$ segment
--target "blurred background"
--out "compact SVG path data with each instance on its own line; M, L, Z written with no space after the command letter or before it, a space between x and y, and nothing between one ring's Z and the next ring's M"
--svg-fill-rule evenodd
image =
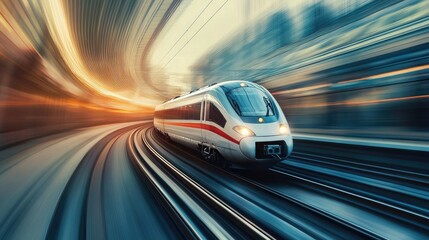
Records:
M135 0L56 1L1 0L0 8L0 148L28 139L76 128L107 123L151 119L154 106L166 100L211 83L237 79L252 81L265 86L279 102L291 126L292 132L369 138L423 141L429 140L429 22L429 0L355 0L251 1L240 0L184 1L173 0L148 2Z

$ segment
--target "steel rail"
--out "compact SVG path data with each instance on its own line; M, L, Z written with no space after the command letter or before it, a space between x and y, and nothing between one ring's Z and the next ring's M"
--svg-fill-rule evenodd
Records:
M237 211L232 207L217 197L212 193L208 190L199 184L190 177L176 167L172 164L154 149L149 142L146 135L147 131L146 134L142 135L142 138L145 145L160 161L166 167L189 186L193 188L193 190L199 193L205 200L210 202L224 211L228 215L234 219L238 222L244 227L253 232L258 238L265 239L276 239L250 220Z

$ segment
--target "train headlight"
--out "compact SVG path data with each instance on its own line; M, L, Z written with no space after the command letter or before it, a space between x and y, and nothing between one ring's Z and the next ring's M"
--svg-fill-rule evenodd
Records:
M254 132L252 131L248 128L243 126L235 126L233 129L241 135L245 137L251 136L255 136Z
M279 130L280 134L290 134L290 129L288 125L286 124L280 124Z

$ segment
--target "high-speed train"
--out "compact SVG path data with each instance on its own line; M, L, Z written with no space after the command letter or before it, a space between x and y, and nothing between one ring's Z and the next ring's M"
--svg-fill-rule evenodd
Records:
M205 159L221 162L224 167L244 168L267 167L287 158L291 154L293 147L293 142L288 123L279 105L269 92L263 87L255 83L244 81L228 81L204 87L190 93L170 100L156 107L154 117L154 128L165 136L172 140L199 150Z

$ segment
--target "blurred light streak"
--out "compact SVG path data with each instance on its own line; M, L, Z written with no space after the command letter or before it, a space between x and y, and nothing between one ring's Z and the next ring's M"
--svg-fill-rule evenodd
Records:
M171 0L150 2L129 0L123 1L112 0L104 1L25 1L5 0L0 3L0 40L3 44L0 48L0 56L17 64L22 57L18 56L24 51L36 52L40 56L49 81L60 86L65 92L70 91L75 98L93 99L93 103L107 107L104 100L100 101L97 99L112 99L108 104L114 104L118 109L124 107L128 110L137 110L142 107L152 107L160 101L159 94L150 88L150 83L146 65L146 56L149 48L168 19L172 15L179 4L181 0Z
M320 84L318 85L317 85L301 88L294 89L281 91L277 92L273 92L273 95L277 95L288 94L297 92L313 90L326 87L332 86L332 84Z
M76 128L108 123L149 119L153 111L153 106L161 100L159 94L149 87L149 78L146 61L148 49L165 23L180 3L180 0L172 0L151 2L129 0L87 1L83 0L69 1L48 1L2 0L0 6L0 148L12 144L25 140Z
M43 5L46 18L48 19L47 24L53 40L57 45L61 55L67 64L71 69L85 85L97 91L103 95L114 97L124 100L130 100L127 98L123 97L108 90L98 80L87 71L85 64L82 60L82 58L79 54L75 43L70 33L69 22L68 24L67 19L62 1L50 0L48 5Z
M428 99L429 97L429 95L420 95L418 96L413 96L397 98L384 99L376 100L355 101L351 101L343 103L339 103L338 105L344 104L351 105L365 105L383 103L387 102L400 101L418 99Z
M102 111L108 112L119 113L136 113L132 111L121 109L101 107L97 105L89 103L85 103L74 100L63 100L59 102L52 101L54 99L44 98L36 99L30 102L28 101L0 101L0 107L11 107L18 106L23 107L40 106L47 107L51 106L64 107L79 108L83 108ZM150 113L153 111L142 111L140 113Z
M378 78L388 77L403 74L418 71L426 69L429 69L429 65L422 65L424 66L420 66L404 69L398 70L390 72L379 74L367 77L357 79L341 81L342 82L338 82L338 84L345 84L359 81L364 80L370 80Z
M350 101L341 102L325 103L303 104L301 104L296 106L294 105L290 105L287 107L292 108L309 108L334 106L351 105L349 106L358 105L367 105L383 103L389 102L402 101L420 99L429 99L429 95L420 95L416 96L412 96L395 98L384 99L372 100Z
M68 23L63 3L59 1L51 0L48 5L44 5L44 13L48 19L47 23L48 23L49 30L57 46L58 46L62 56L72 71L84 84L98 92L102 95L109 97L117 98L131 103L135 103L145 105L145 101L133 99L128 95L117 94L116 92L109 90L108 86L102 83L98 76L99 73L93 74L88 68L88 58L79 54L83 50L78 47L79 44L75 42L75 37L71 36L72 29L69 27L76 23ZM107 62L103 63L106 67L116 62L115 59L111 59L112 62ZM101 26L100 21L98 27L112 27L110 26ZM123 81L130 81L127 79L120 79ZM126 30L133 30L132 28L130 29L123 29ZM109 50L115 52L115 49ZM106 61L108 59L102 59Z

